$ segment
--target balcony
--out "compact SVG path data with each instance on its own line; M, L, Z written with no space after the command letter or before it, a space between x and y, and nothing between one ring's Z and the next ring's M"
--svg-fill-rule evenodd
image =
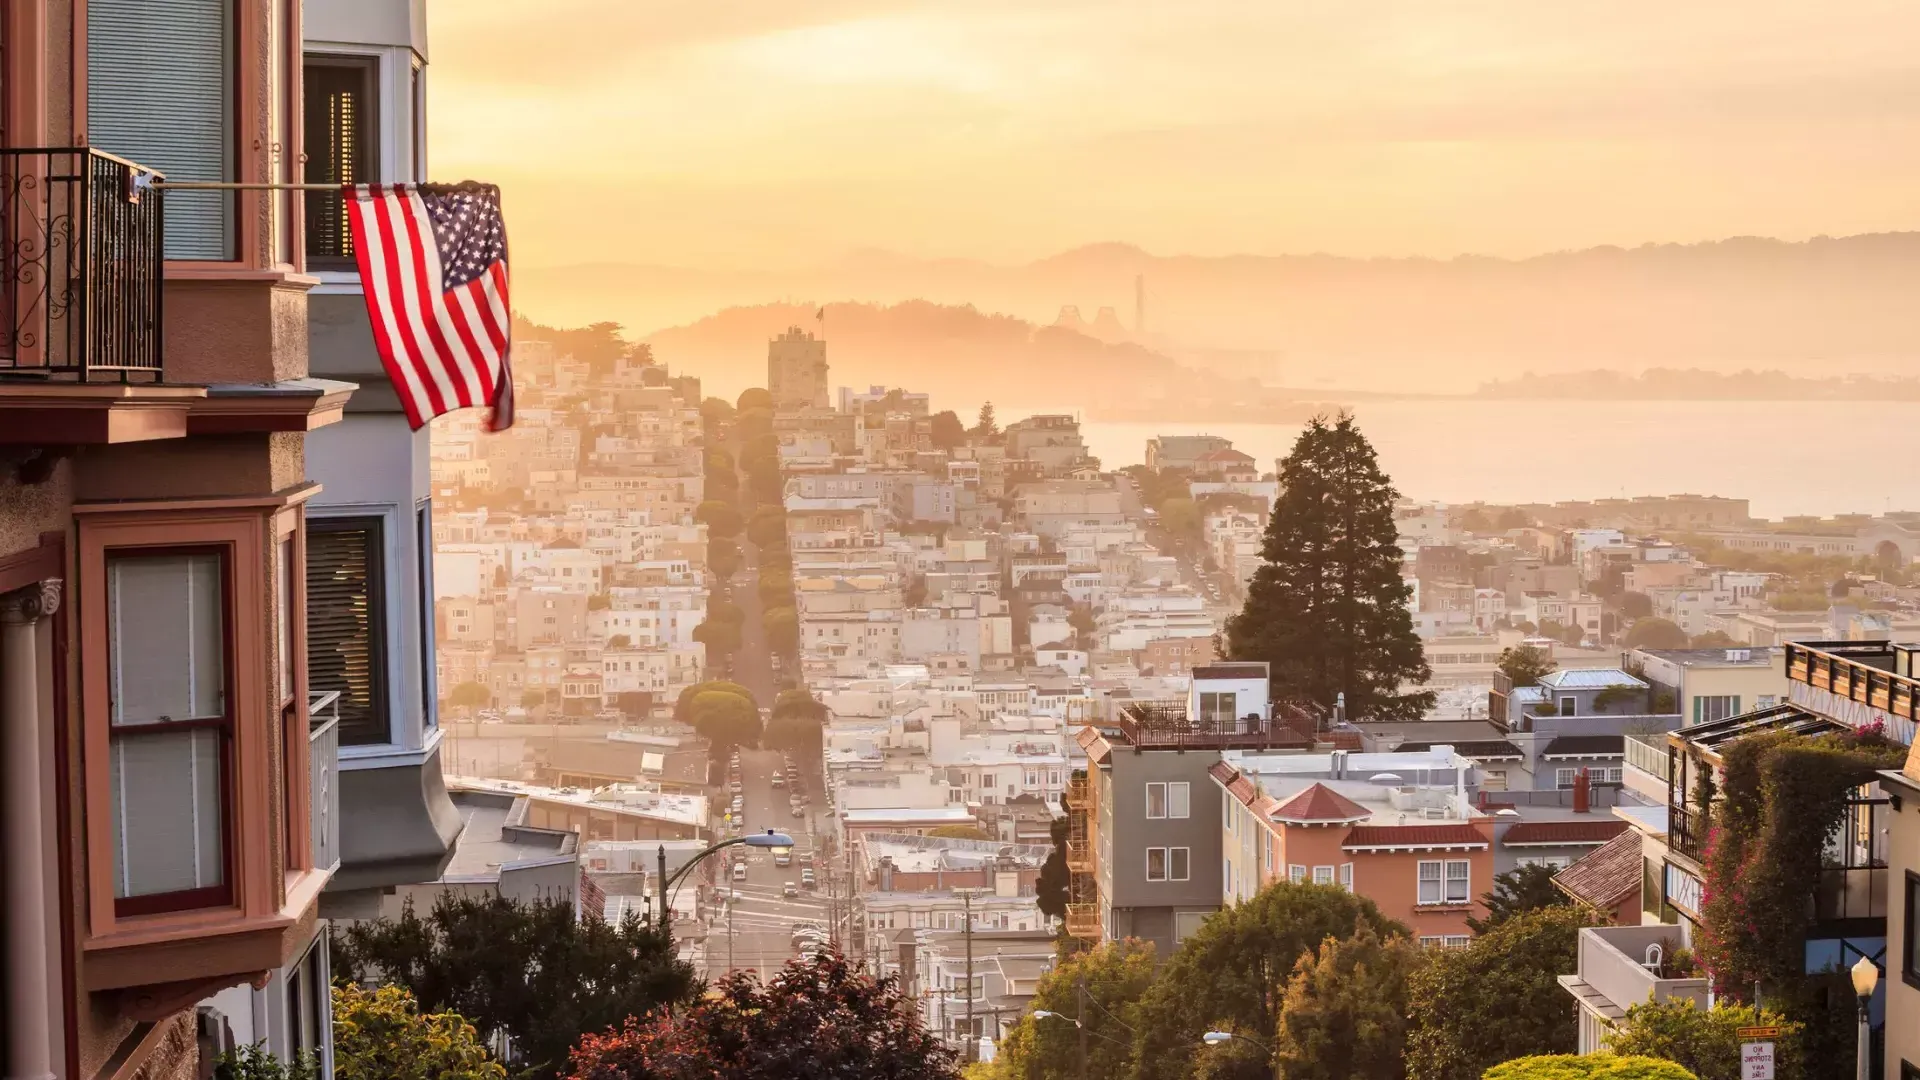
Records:
M1577 975L1560 975L1559 982L1589 1010L1610 1022L1620 1019L1632 1005L1687 998L1703 1009L1707 1003L1707 985L1705 977L1663 977L1663 969L1681 945L1681 930L1675 926L1647 925L1588 928L1580 932L1577 948Z
M340 862L340 822L339 789L337 782L338 752L338 691L311 694L309 709L309 775L311 846L315 868L330 872L337 870Z
M1886 642L1828 641L1820 642L1790 642L1784 646L1790 700L1856 727L1884 722L1889 737L1910 744L1914 739L1916 719L1920 719L1920 678L1915 677L1915 656L1920 647Z
M60 382L158 382L162 366L162 190L147 183L161 175L134 163L90 148L0 149L0 318L0 379Z
M1668 829L1667 836L1669 848L1672 852L1698 863L1704 855L1705 825L1689 808L1671 805L1668 808Z
M1099 908L1097 904L1069 904L1067 908L1066 925L1068 934L1073 937L1088 940L1099 940L1102 935Z
M1184 703L1146 702L1127 705L1120 711L1113 724L1127 743L1137 750L1159 749L1178 750L1256 750L1289 748L1302 749L1313 746L1312 717L1303 716L1191 718Z
M1088 810L1092 808L1089 799L1089 777L1083 772L1077 772L1069 779L1064 798L1065 805L1070 809Z
M1092 874L1095 870L1094 858L1090 845L1083 841L1077 843L1070 840L1066 850L1066 864L1070 872L1077 874Z

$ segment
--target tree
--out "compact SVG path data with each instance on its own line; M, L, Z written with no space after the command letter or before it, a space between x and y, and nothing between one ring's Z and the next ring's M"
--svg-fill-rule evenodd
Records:
M448 703L454 706L465 708L478 708L488 706L492 700L492 694L488 687L481 683L468 681L455 686L448 696Z
M1250 899L1213 915L1181 943L1142 1002L1136 1042L1136 1080L1170 1080L1185 1076L1185 1063L1207 1030L1218 1029L1270 1033L1276 1030L1283 989L1297 961L1329 937L1347 938L1364 926L1381 935L1406 931L1380 914L1373 902L1334 886L1279 881L1267 887Z
M784 750L798 754L810 760L817 759L823 746L824 732L821 724L808 718L789 715L772 717L769 721L762 736L762 744L768 748Z
M1286 987L1274 1046L1279 1075L1285 1080L1404 1080L1409 978L1422 961L1420 950L1403 936L1381 939L1371 928L1363 926L1347 940L1326 939L1316 953L1301 957Z
M1649 1057L1628 1057L1605 1053L1587 1055L1565 1054L1522 1057L1499 1064L1485 1071L1483 1080L1695 1080L1693 1074L1673 1062Z
M1036 905L1042 914L1051 918L1064 920L1068 901L1070 876L1065 861L1069 822L1065 816L1051 820L1050 829L1051 851L1042 866L1036 884Z
M1174 497L1160 504L1157 511L1161 527L1174 538L1182 540L1196 539L1201 535L1202 517L1193 499L1184 497Z
M915 1080L952 1080L956 1075L955 1054L923 1026L914 1003L904 998L894 979L872 979L828 949L809 959L794 960L764 985L750 971L728 975L686 1008L641 1019L629 1017L622 1027L583 1039L573 1053L567 1080Z
M707 525L709 539L729 540L738 535L743 525L743 520L740 511L729 503L716 500L705 500L698 505L694 514L695 521Z
M691 967L677 959L671 935L630 915L615 925L590 912L577 916L572 899L523 903L503 896L442 894L424 920L407 903L399 918L356 922L334 937L342 974L359 983L376 970L387 983L404 988L428 1013L454 1012L471 1022L485 1043L504 1033L512 1038L518 1054L515 1068L537 1078L557 1076L569 1050L583 1035L693 997L699 984Z
M953 410L945 410L934 414L929 419L929 436L931 444L937 449L950 450L965 443L967 431Z
M780 691L771 709L771 717L776 718L798 718L810 720L817 725L825 722L828 715L827 707L804 689L794 688Z
M506 1080L506 1069L489 1055L475 1028L459 1015L449 1012L422 1014L415 999L405 990L392 984L370 991L347 982L333 986L333 1031L335 1080Z
M302 1052L290 1063L284 1062L270 1052L263 1042L242 1045L222 1054L216 1059L212 1075L214 1080L319 1080L319 1065L311 1052Z
M747 539L759 547L774 546L784 548L787 540L786 517L784 509L779 506L764 506L755 510L746 527Z
M708 680L685 688L676 699L674 714L675 723L692 724L692 703L701 693L718 692L732 694L744 699L757 710L757 701L750 689L738 683L722 680Z
M737 623L718 622L710 619L695 627L692 634L694 640L705 645L710 656L728 656L738 651L742 643L741 626Z
M654 694L649 691L623 691L616 694L615 699L616 708L628 717L636 720L644 718L651 710Z
M1542 678L1556 669L1558 665L1548 650L1522 645L1502 649L1497 661L1497 669L1509 678L1515 687L1536 686Z
M1723 1000L1707 1011L1687 997L1630 1005L1624 1018L1616 1022L1607 1038L1608 1049L1617 1054L1659 1058L1674 1062L1703 1080L1741 1080L1741 1040L1737 1029L1752 1026L1776 1026L1775 1080L1800 1080L1805 1073L1801 1042L1804 1026L1781 1013Z
M703 424L709 431L729 426L733 423L736 411L733 405L722 398L708 397L701 402L699 407Z
M986 841L991 841L991 836L976 825L951 824L936 827L927 831L928 836L956 839Z
M1518 914L1472 940L1465 949L1435 952L1409 982L1410 1000L1422 1003L1414 1013L1406 1047L1409 1080L1474 1080L1494 1065L1527 1055L1571 1053L1578 1039L1575 1013L1556 995L1558 975L1575 970L1578 931L1593 920L1578 907L1560 907Z
M790 573L770 568L762 568L757 583L757 591L764 605L793 607L793 582Z
M991 401L983 403L978 413L977 420L971 432L975 436L985 439L992 439L999 435L1000 429L996 421L994 409Z
M1689 643L1689 637L1678 625L1667 619L1655 617L1637 619L1629 628L1622 643L1628 648L1671 649L1685 649Z
M1647 594L1634 591L1625 591L1620 596L1619 608L1621 614L1627 618L1635 620L1652 616L1652 600Z
M758 387L750 387L739 394L735 404L737 411L742 413L756 409L772 411L776 405L769 390Z
M707 561L709 570L722 580L728 579L738 572L743 564L742 552L737 542L732 539L715 539L709 540Z
M547 695L544 690L536 689L523 690L520 700L520 704L523 709L531 709L539 707L546 703Z
M787 656L797 652L799 644L799 627L796 609L791 606L779 606L764 609L762 616L762 623L769 648L779 654Z
M1312 419L1281 467L1282 493L1274 506L1263 548L1264 563L1254 574L1243 611L1228 621L1227 636L1232 658L1271 663L1271 692L1276 700L1305 700L1329 712L1343 694L1348 718L1402 721L1419 720L1435 700L1432 691L1400 693L1402 684L1424 684L1431 674L1408 607L1412 589L1401 576L1402 557L1393 509L1397 494L1350 414Z
M740 483L739 473L732 469L717 471L709 468L703 476L705 498L737 503Z
M1030 1007L1084 1023L1086 1033L1088 1077L1117 1078L1127 1075L1131 1065L1134 1033L1140 1026L1139 1004L1154 981L1154 950L1150 943L1125 938L1064 956L1053 970L1039 978ZM999 1046L999 1061L1006 1063L1005 1075L1013 1080L1072 1080L1080 1075L1077 1065L1080 1033L1069 1020L1034 1016L1030 1009L1007 1034Z
M751 700L728 692L715 690L699 693L693 699L689 708L689 722L696 732L708 740L715 757L722 756L737 746L757 744L761 735L761 722L758 710Z
M1740 645L1729 634L1720 630L1712 630L1693 637L1689 644L1691 648L1719 648L1736 647Z
M1555 870L1542 864L1527 864L1494 876L1492 889L1483 895L1482 902L1489 912L1485 919L1469 916L1466 921L1470 929L1477 934L1482 934L1520 914L1545 908L1569 905L1572 900L1553 884Z

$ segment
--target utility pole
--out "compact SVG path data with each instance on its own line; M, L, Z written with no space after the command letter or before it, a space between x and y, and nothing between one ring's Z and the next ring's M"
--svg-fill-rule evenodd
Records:
M671 916L668 910L667 885L667 859L666 850L663 843L658 846L658 900L659 924L664 931L671 935Z
M966 1019L967 1047L965 1060L970 1062L977 1059L979 1040L975 1027L974 961L973 956L973 920L971 912L971 901L975 895L987 891L979 888L965 887L953 890L963 899L963 937L965 949L966 1009Z
M1079 1080L1088 1080L1088 1014L1087 1005L1088 1001L1084 975L1077 980L1076 994L1077 1000L1078 1072Z

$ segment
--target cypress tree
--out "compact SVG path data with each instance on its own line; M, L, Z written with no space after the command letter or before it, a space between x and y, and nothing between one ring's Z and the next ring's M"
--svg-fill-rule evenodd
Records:
M1401 693L1403 683L1424 684L1431 674L1408 608L1413 589L1400 577L1401 557L1393 509L1397 494L1349 413L1333 419L1314 417L1282 464L1280 492L1265 535L1262 564L1250 582L1244 609L1227 623L1227 643L1233 659L1270 662L1273 699L1311 702L1329 711L1344 692L1348 717L1375 720L1418 720L1433 703L1433 692Z

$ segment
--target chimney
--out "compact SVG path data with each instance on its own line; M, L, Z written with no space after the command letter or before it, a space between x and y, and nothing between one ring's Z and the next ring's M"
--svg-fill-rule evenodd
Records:
M894 867L891 856L883 856L879 861L879 889L883 892L892 892Z
M1590 813L1590 782L1589 771L1585 768L1581 768L1574 781L1573 792L1573 812L1578 813Z

